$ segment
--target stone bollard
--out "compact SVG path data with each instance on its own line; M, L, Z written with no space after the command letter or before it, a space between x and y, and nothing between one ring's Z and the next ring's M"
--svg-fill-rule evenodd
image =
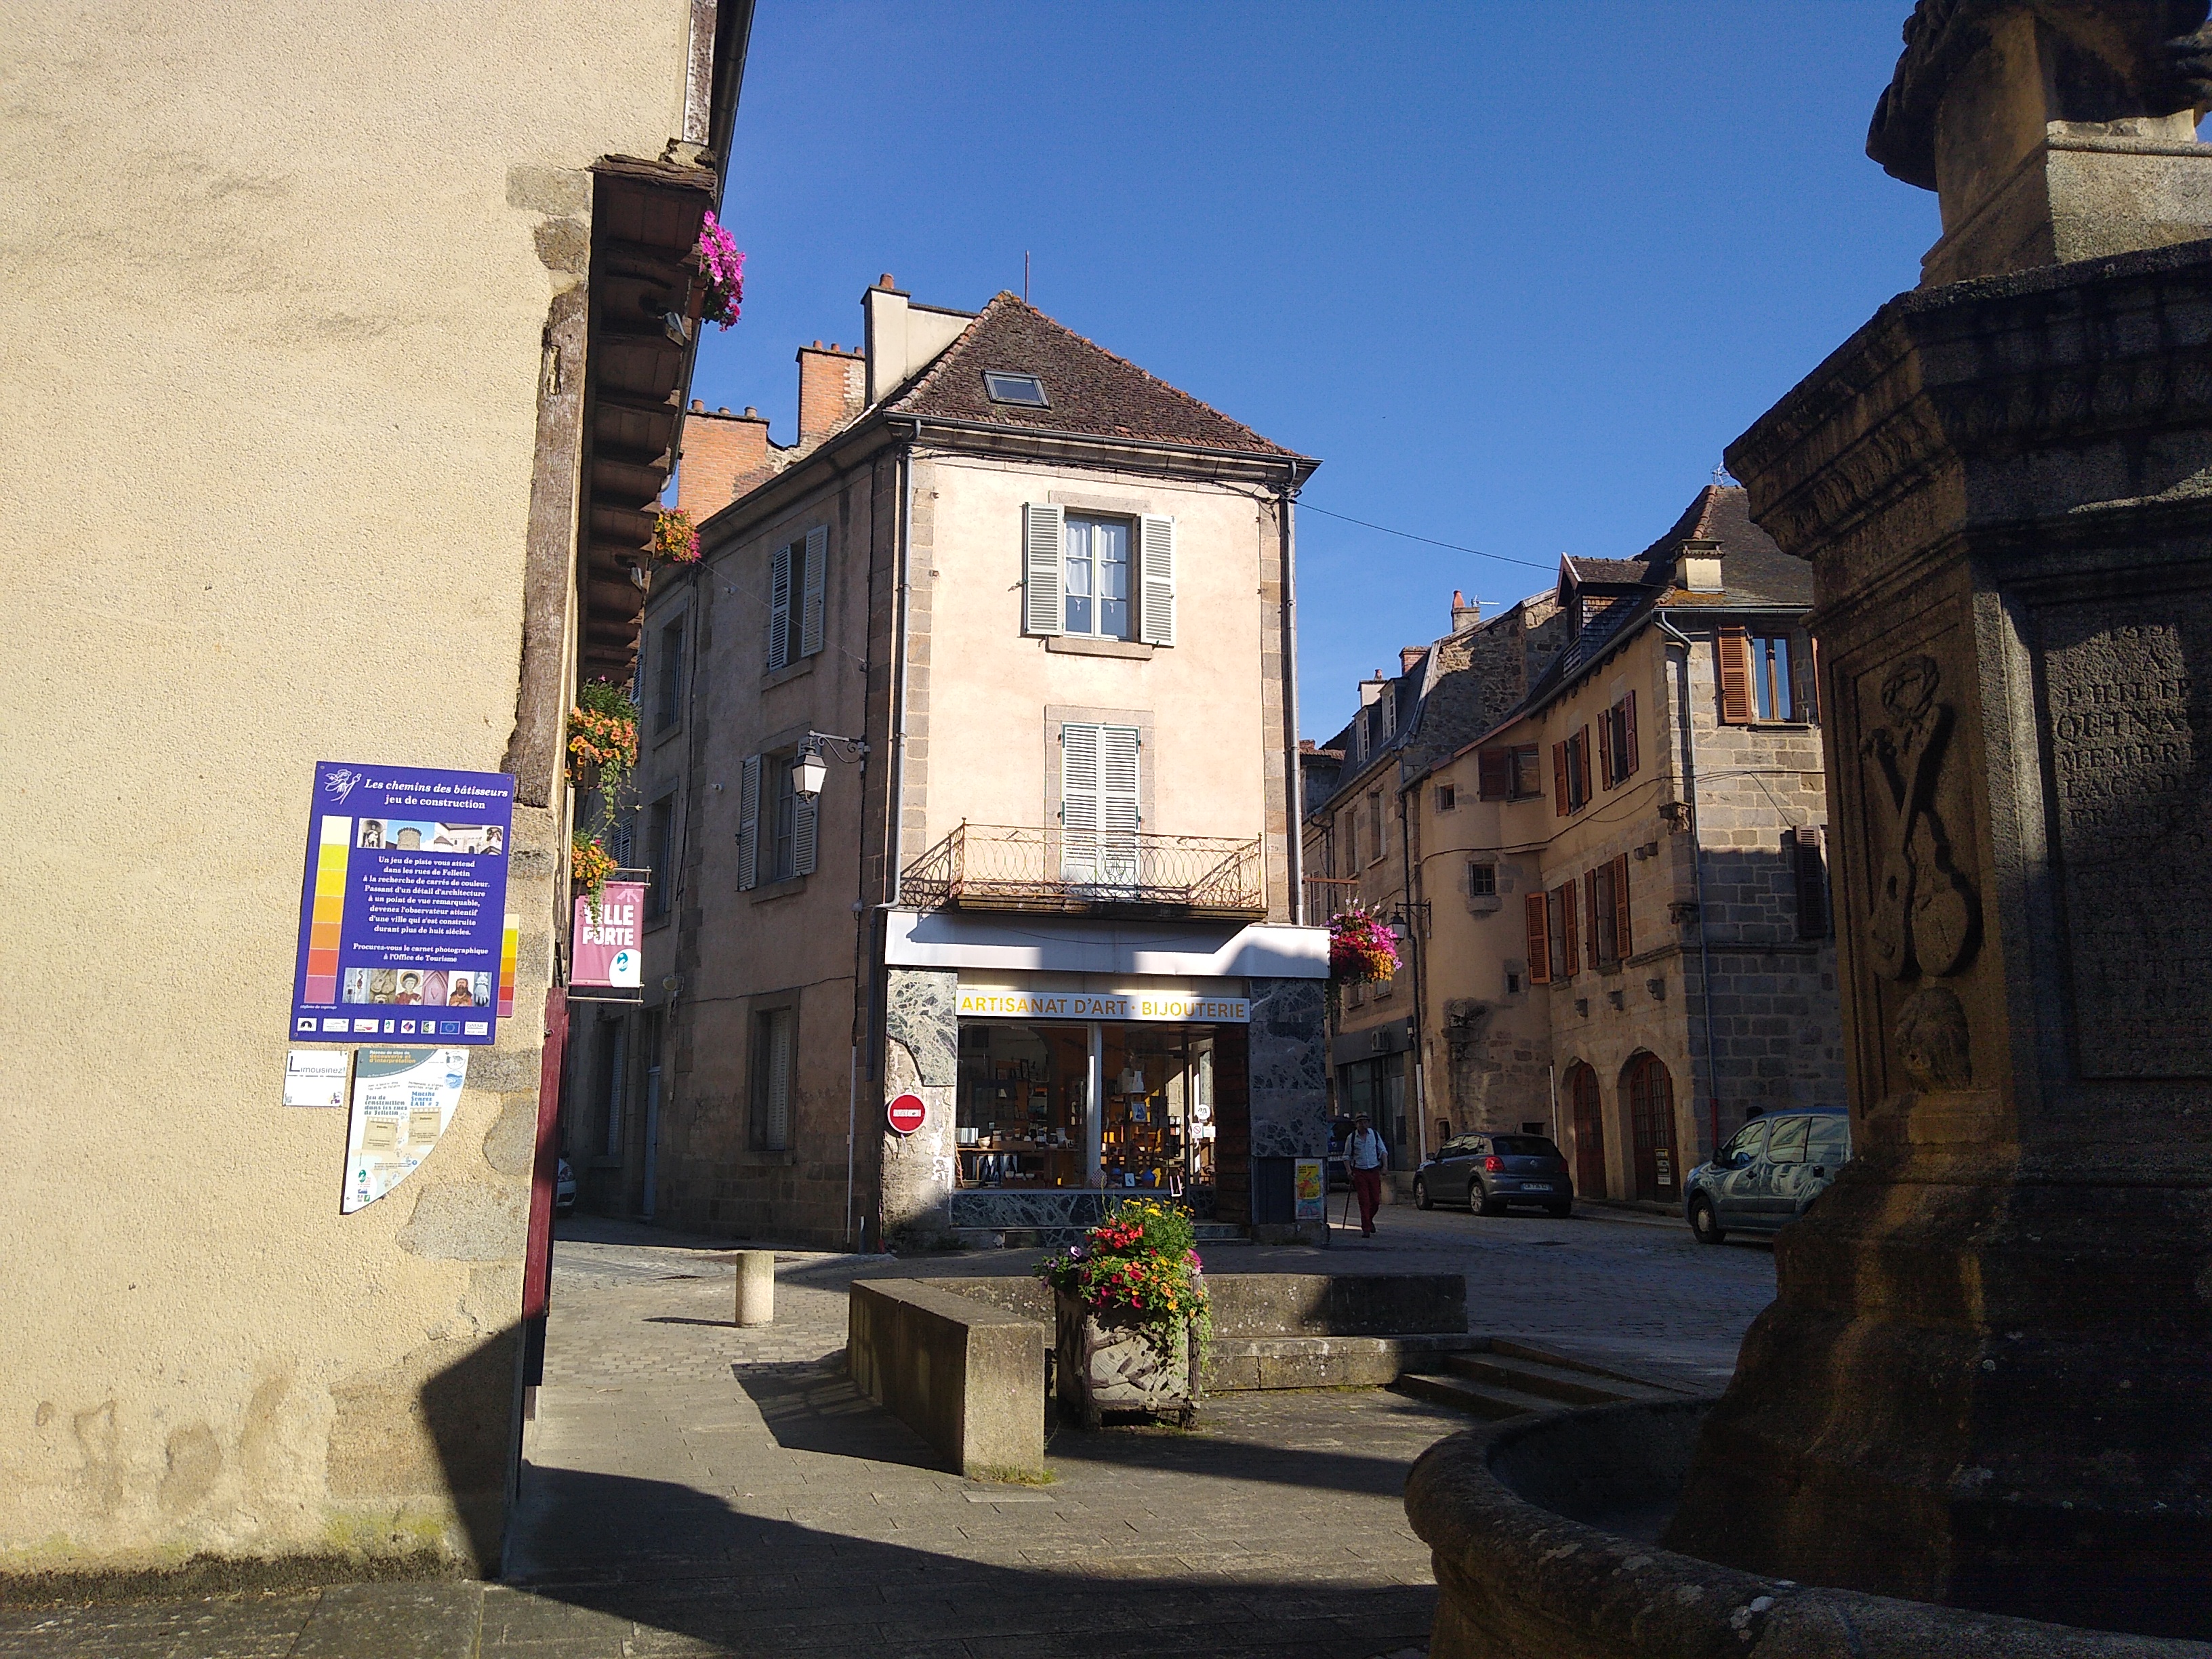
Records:
M769 1324L773 1322L775 1293L775 1253L771 1250L746 1249L738 1252L738 1270L735 1296L735 1323L741 1328Z

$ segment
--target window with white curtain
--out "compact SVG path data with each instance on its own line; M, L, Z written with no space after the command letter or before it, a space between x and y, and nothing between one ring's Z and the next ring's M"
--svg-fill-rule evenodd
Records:
M1066 632L1070 635L1125 640L1131 636L1130 570L1130 526L1127 520L1093 518L1067 514L1064 532Z

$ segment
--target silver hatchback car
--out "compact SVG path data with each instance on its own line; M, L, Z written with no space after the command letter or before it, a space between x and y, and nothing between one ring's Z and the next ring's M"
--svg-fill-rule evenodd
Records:
M1689 1172L1685 1187L1686 1215L1695 1235L1702 1243L1720 1244L1732 1230L1771 1234L1796 1218L1828 1186L1851 1155L1850 1121L1846 1111L1832 1109L1779 1111L1747 1122L1711 1162Z

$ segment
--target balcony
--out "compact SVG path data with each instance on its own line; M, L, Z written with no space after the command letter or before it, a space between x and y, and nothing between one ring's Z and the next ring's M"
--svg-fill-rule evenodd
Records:
M1264 919L1267 909L1261 841L1230 838L1119 834L1073 836L1062 830L964 823L906 867L902 878L902 900L918 908L1066 914Z

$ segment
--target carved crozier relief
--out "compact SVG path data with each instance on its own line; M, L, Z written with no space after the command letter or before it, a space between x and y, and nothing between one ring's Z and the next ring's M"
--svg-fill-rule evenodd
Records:
M1938 781L1949 754L1955 719L1952 706L1936 699L1941 672L1935 659L1923 654L1904 659L1884 674L1879 696L1890 721L1870 730L1859 744L1869 800L1875 805L1872 857L1877 871L1867 933L1876 972L1893 980L1951 975L1965 967L1975 944L1979 908L1975 892L1959 865L1938 805Z

